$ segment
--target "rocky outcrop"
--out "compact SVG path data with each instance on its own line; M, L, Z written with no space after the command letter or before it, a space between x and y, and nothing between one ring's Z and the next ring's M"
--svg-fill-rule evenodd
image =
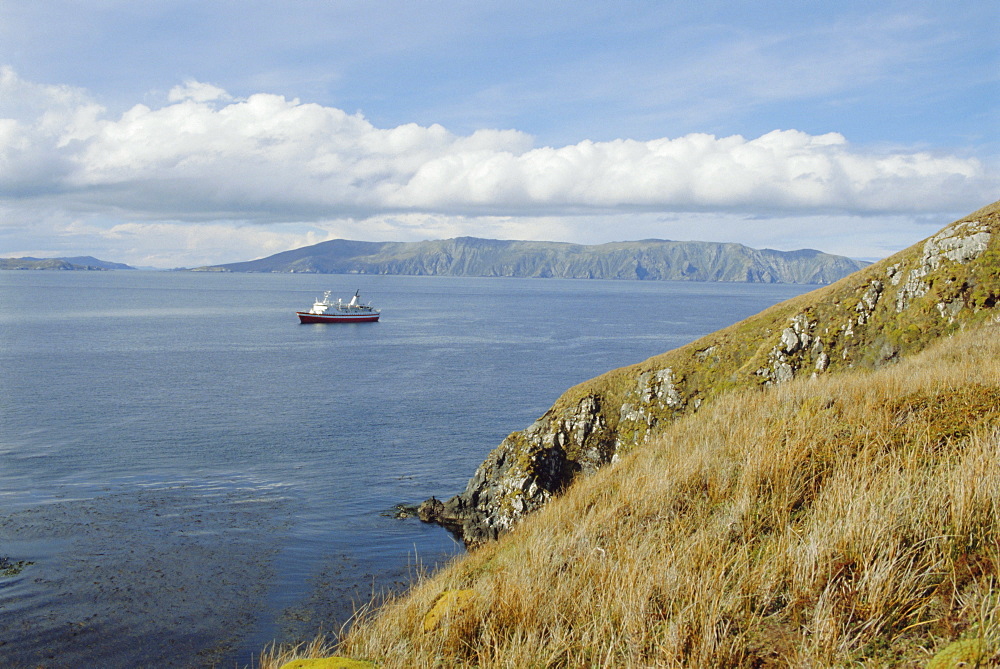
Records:
M904 273L896 265L886 271L893 286L902 284L896 295L896 311L901 312L907 308L913 299L924 296L930 289L929 276L947 262L963 264L980 257L987 249L992 233L988 225L978 220L960 222L946 228L926 241L920 261L905 274L905 282L901 281Z
M662 425L700 408L704 402L732 389L774 386L805 376L827 374L855 367L877 367L924 348L938 338L994 316L1000 288L1000 202L948 226L928 240L827 287L789 301L689 345L627 368L617 369L567 391L550 410L527 429L509 435L483 462L462 493L446 501L431 499L420 506L420 518L449 527L471 546L499 536L524 516L544 504L579 475L586 474L645 444Z
M996 216L960 221L948 226L916 248L902 254L909 257L898 262L881 264L863 273L865 281L855 291L856 299L824 301L809 306L792 317L768 356L768 364L757 370L758 375L770 383L783 383L807 371L814 375L829 370L832 355L847 367L858 365L877 366L915 348L922 348L926 340L944 334L985 306L990 309L994 303L977 302L974 296L979 288L991 294L998 269L993 259L980 265L976 263L987 251L996 232Z
M433 498L419 505L418 516L426 522L435 522L448 528L461 537L470 545L495 538L510 528L523 515L541 506L562 489L576 474L592 472L609 461L615 450L614 435L609 429L603 414L599 396L586 396L568 410L551 410L525 430L511 434L491 452L469 482L464 492L444 502Z

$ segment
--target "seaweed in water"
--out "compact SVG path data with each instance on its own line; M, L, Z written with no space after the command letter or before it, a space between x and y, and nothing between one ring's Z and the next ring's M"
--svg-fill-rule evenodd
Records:
M9 557L0 557L0 577L9 577L18 575L22 571L24 567L34 564L33 562L21 560L22 561L12 562Z

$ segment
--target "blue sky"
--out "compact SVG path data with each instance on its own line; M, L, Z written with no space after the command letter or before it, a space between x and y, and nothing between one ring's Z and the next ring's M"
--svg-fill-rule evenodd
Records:
M433 2L326 2L49 0L45 3L0 0L0 256L88 255L145 266L189 266L248 259L333 238L405 241L466 235L591 243L648 237L729 241L782 249L809 247L860 257L881 257L926 237L947 222L1000 198L998 99L1000 7L990 2Z

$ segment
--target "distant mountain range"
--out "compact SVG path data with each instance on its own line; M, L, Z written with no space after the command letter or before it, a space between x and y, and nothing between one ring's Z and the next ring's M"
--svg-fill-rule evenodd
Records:
M444 276L716 281L815 284L831 283L866 266L870 263L808 249L793 251L755 249L736 243L686 242L651 239L647 240L589 245L554 242L516 241L460 237L455 239L415 242L372 242L334 240L280 253L257 260L196 268L192 271L317 273L324 274L364 274Z
M103 261L90 256L80 257L52 258L34 258L30 257L14 258L0 258L0 270L67 270L90 271L117 270L121 269L128 270L135 268L126 264Z

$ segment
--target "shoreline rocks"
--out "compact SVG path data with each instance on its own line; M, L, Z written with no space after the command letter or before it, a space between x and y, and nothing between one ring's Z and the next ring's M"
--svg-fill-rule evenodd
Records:
M585 396L572 409L559 411L551 410L525 430L511 434L493 451L479 467L463 492L445 501L431 497L417 508L421 520L441 525L463 540L468 548L496 538L509 529L523 516L540 507L567 485L575 475L594 471L611 460L615 451L615 433L610 430L598 396Z

